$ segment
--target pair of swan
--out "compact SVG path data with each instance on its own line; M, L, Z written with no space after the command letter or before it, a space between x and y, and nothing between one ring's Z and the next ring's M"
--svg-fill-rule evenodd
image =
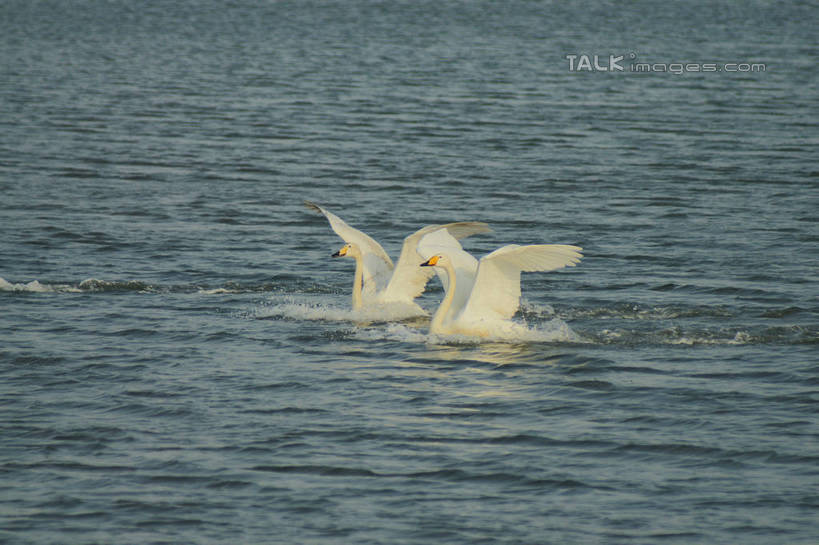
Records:
M364 233L350 226L333 213L314 203L305 200L306 207L325 215L332 229L347 243L332 257L351 257L356 261L352 298L353 310L380 305L403 308L408 316L427 314L414 300L424 291L427 282L436 271L444 287L445 296L430 322L430 333L441 335L493 336L500 332L518 327L511 319L519 307L520 291L520 272L548 271L576 265L582 257L581 247L565 245L505 245L478 260L463 250L459 240L472 235L489 232L489 226L482 222L461 222L426 226L405 238L399 259L395 266L379 243Z

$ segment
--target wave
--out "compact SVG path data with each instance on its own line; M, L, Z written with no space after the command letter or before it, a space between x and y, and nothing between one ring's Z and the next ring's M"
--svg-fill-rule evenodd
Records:
M198 288L197 293L205 295L211 295L234 294L241 293L241 291L237 289L225 288Z
M147 292L156 290L152 286L146 283L138 281L106 281L93 278L89 278L81 282L78 287L80 291L92 292L127 291Z
M391 323L382 328L355 328L352 332L351 337L359 340L374 341L393 341L420 344L428 342L429 335L422 330L399 323Z
M686 329L679 327L641 331L630 329L604 329L594 333L581 332L582 336L589 338L592 343L606 345L638 346L643 345L708 346L752 345L771 344L801 345L806 344L819 344L819 332L812 328L793 325L757 328L738 326L731 328L709 329Z
M105 280L89 278L77 283L48 282L37 280L15 283L0 277L0 293L43 294L141 293L150 294L179 293L219 296L235 294L272 294L273 298L235 315L247 318L350 323L354 328L344 334L345 338L445 345L459 344L464 345L496 342L509 343L573 343L590 345L631 347L648 345L692 347L701 346L735 346L768 344L807 345L819 344L819 332L814 324L799 324L795 318L813 314L813 310L795 306L745 309L722 306L689 306L677 304L658 306L638 305L624 302L582 307L555 308L522 300L516 322L488 338L454 335L432 335L428 334L429 314L418 316L417 307L404 305L386 305L355 311L349 308L347 300L337 305L328 302L325 292L306 289L293 296L290 288L276 284L242 284L228 282L219 287L204 287L196 285L157 285L135 280ZM730 318L733 323L717 327L714 318ZM793 320L798 323L782 323L783 318Z
M359 310L330 306L323 303L299 302L291 297L287 297L284 302L275 302L256 309L252 312L253 317L260 318L276 318L296 320L311 320L341 322L367 323L378 322L389 322L421 318L413 306L400 304L380 305Z
M108 281L91 278L84 280L78 284L48 283L42 283L38 280L34 280L27 283L11 283L0 276L0 291L15 292L42 293L72 293L95 292L124 291L153 291L152 286L143 282L135 281Z
M768 344L785 344L790 345L819 344L819 332L810 328L791 326L762 328L757 330L743 327L719 329L686 330L676 327L653 330L619 330L605 329L595 332L573 327L561 318L554 317L545 322L531 324L516 322L488 337L431 334L427 332L428 320L421 323L389 323L382 327L356 326L345 337L368 341L390 341L439 345L473 345L491 343L559 343L593 346L612 346L631 347L652 345L689 347L704 346L738 346Z
M42 282L36 279L28 282L17 283L8 281L0 276L0 292L59 293L133 292L148 293L183 293L209 295L253 294L268 293L281 293L287 291L292 291L292 286L275 281L271 282L249 283L245 284L229 281L220 286L212 286L192 284L155 284L137 280L107 280L90 277L78 283L56 282ZM299 293L328 293L327 289L317 284L306 284L298 287Z
M206 295L241 294L246 293L262 293L277 290L280 286L271 284L251 285L240 285L230 282L220 287L204 287L196 285L158 285L136 280L105 280L94 278L88 278L78 283L45 283L35 280L25 283L11 283L0 276L0 291L15 292L44 293L89 293L112 292L165 293L196 293Z
M511 322L506 324L486 337L481 337L465 335L441 335L433 334L429 336L429 343L434 344L475 344L503 342L508 343L581 343L588 342L585 338L574 331L566 322L559 318L553 318L547 322L531 325L521 322Z
M572 308L556 310L551 306L535 304L522 300L521 309L515 322L487 337L428 334L429 314L419 316L416 308L404 305L385 305L356 311L343 304L328 303L325 297L311 294L299 295L276 295L272 298L235 315L242 318L293 321L331 322L349 324L353 328L344 332L343 338L443 345L469 345L489 343L563 343L587 345L632 347L649 345L690 347L703 346L733 346L771 344L819 344L819 334L815 327L795 325L751 326L740 323L716 328L710 320L706 324L695 318L736 317L742 313L726 308L668 306L646 307L624 304L586 308ZM182 291L208 295L243 293L257 293L257 288L230 284L220 288L183 287L163 290L137 282L107 282L90 279L79 284L81 291L137 290L141 292L168 291ZM614 322L601 329L595 328L592 324L601 320ZM679 319L696 319L687 327L674 322ZM624 327L620 319L633 323L637 327ZM71 286L59 288L71 290Z
M598 307L568 309L564 313L572 319L587 319L608 318L634 320L662 320L704 317L731 317L735 315L728 307L718 306L676 306L672 305L647 307L635 304L625 303L616 303L610 305Z
M27 283L11 283L0 276L0 291L15 292L43 293L62 292L81 292L82 290L75 286L63 284L44 284L36 280L31 281Z
M500 342L523 342L548 343L561 342L578 343L589 342L574 331L566 322L558 318L553 318L545 322L532 326L519 322L511 323L505 328L488 337L479 337L460 335L441 335L428 333L429 315L419 316L413 308L406 305L388 305L359 310L337 307L317 302L298 301L291 297L282 302L273 302L256 308L247 316L258 319L279 319L301 321L349 322L355 325L348 336L361 340L382 340L415 343L438 344L474 344ZM371 324L380 324L373 328Z
M382 328L360 327L353 330L351 336L356 339L371 341L391 341L437 345L471 345L491 343L579 343L586 342L581 336L574 332L568 324L557 318L545 324L532 327L528 327L523 324L514 324L517 326L487 337L482 337L463 335L449 335L431 334L424 330L402 324L391 323Z

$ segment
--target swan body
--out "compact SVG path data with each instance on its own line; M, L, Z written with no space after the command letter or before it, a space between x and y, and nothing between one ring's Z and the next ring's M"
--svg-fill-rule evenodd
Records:
M324 215L335 233L347 243L331 257L348 257L354 259L356 264L352 294L353 311L369 307L388 305L397 309L403 309L407 315L424 315L428 314L414 300L424 291L428 281L436 271L419 267L424 260L417 250L419 242L426 236L441 231L458 244L457 240L476 234L490 232L488 225L482 222L460 222L426 226L405 237L399 259L395 265L379 243L366 234L350 226L335 214L312 202L304 201L307 207Z
M523 327L510 320L519 307L520 292L520 272L549 271L575 265L582 259L581 248L576 246L551 244L525 245L510 244L502 247L477 260L462 249L458 241L441 233L433 233L422 240L419 246L419 253L427 259L419 266L440 269L446 272L445 296L430 322L430 333L442 335L460 335L484 337L499 336Z

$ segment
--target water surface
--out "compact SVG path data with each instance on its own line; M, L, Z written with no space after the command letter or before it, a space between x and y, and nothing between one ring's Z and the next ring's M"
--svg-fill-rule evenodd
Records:
M809 544L816 540L819 364L817 120L816 7L808 4L660 3L436 2L77 2L5 2L0 9L0 539L8 543L612 543ZM342 244L322 218L301 206L303 198L317 201L378 240L396 258L404 236L427 223L486 220L494 232L464 241L477 257L507 243L572 243L584 247L584 262L570 270L522 275L524 305L517 317L537 338L485 343L429 337L426 320L373 320L349 311L352 262L328 258ZM566 55L630 55L650 63L765 63L765 72L695 73L571 72ZM432 312L444 294L435 280L418 302Z

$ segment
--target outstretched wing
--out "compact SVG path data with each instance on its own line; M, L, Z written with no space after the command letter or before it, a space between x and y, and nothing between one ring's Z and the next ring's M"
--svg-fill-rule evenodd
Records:
M348 244L357 244L362 254L362 260L364 284L363 291L366 295L371 295L386 286L392 273L393 264L390 258L379 243L366 234L352 227L330 211L310 201L304 201L305 206L312 210L322 213L328 220L333 231Z
M401 253L383 297L387 301L411 301L423 292L428 281L434 275L433 267L419 267L426 260L419 252L419 243L425 236L437 231L444 231L451 236L458 250L462 249L457 240L476 234L490 232L491 230L485 222L457 222L447 224L426 226L405 238Z
M463 311L463 315L478 318L492 317L510 319L518 309L520 297L520 272L548 271L576 265L582 257L581 247L565 245L522 245L512 244L500 248L481 258L472 291Z

